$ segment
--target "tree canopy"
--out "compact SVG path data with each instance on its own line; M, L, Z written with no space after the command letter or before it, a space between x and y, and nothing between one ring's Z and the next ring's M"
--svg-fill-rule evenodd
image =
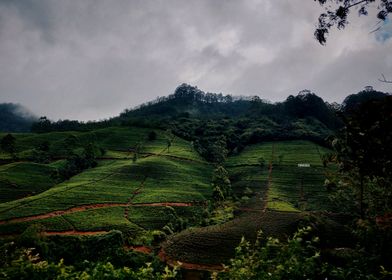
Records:
M319 4L326 8L325 12L320 14L317 27L314 33L315 37L319 42L320 44L325 45L326 43L327 37L331 28L336 27L339 29L343 29L349 24L348 16L353 9L357 10L359 15L368 15L368 9L371 4L376 4L377 10L378 8L377 18L382 21L386 21L388 14L392 12L392 0L313 0L319 2Z

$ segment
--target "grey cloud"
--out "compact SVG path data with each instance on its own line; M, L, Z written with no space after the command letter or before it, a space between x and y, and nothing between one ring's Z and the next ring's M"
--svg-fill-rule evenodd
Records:
M163 95L171 94L177 85L186 82L194 84L203 90L228 94L259 94L262 98L278 101L305 88L311 89L328 101L341 101L344 96L359 90L365 85L370 84L381 90L389 90L386 84L378 83L377 79L381 73L392 75L391 39L380 42L368 30L374 23L370 17L361 20L354 18L352 26L341 32L333 32L326 47L320 46L313 38L314 27L320 10L319 6L311 1L293 0L287 1L239 0L215 1L211 0L103 1L64 1L2 0L0 4L0 90L0 102L19 102L38 114L44 114L54 119L60 118L97 119L116 115L122 110Z

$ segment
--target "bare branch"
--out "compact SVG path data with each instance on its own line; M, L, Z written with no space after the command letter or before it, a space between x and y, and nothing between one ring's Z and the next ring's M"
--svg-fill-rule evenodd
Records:
M383 75L385 74L380 74L382 75L382 79L377 79L381 82L388 83L392 83L392 80L386 80L385 76Z
M356 3L355 3L345 6L346 9L350 9L350 8L363 3L366 2L367 5L370 1L368 0L363 0L361 1L360 1Z
M381 26L378 27L370 32L368 33L371 34L380 30L381 28Z
M374 33L378 31L382 28L382 25L383 21L381 20L377 22L374 26L375 29L368 33L370 34Z

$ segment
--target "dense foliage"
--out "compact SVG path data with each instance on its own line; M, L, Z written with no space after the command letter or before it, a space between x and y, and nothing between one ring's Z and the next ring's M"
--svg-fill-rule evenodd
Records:
M327 143L323 140L342 124L336 114L338 106L326 103L319 97L308 90L301 91L297 96L290 96L282 103L271 103L256 96L248 97L235 97L228 95L206 93L193 86L182 84L177 88L173 94L166 97L159 97L155 100L142 105L131 110L126 110L117 117L105 121L84 123L67 120L53 122L44 117L32 125L32 132L69 131L83 131L116 125L121 126L128 126L151 127L171 130L174 134L191 141L198 152L206 159L211 162L222 163L228 154L241 151L246 145L263 141L274 140L305 139L322 144Z
M343 29L347 26L349 22L348 17L350 13L353 9L357 9L358 15L367 15L369 7L372 3L376 3L376 6L378 10L377 17L378 20L385 21L387 20L389 14L392 13L392 1L388 0L315 0L321 5L326 7L326 11L320 15L318 21L318 25L314 34L316 39L323 45L326 43L326 39L328 35L331 28L336 27L339 29Z
M364 101L346 112L344 119L346 125L340 136L333 140L333 145L337 152L337 156L336 160L340 163L341 171L347 187L351 187L353 191L352 194L358 198L350 201L358 201L359 209L361 217L368 216L383 215L389 212L392 207L392 150L389 144L392 139L392 124L390 116L392 109L392 100L391 96L384 96L382 99L378 98Z
M299 230L290 238L286 242L282 242L276 238L259 236L254 245L244 239L236 249L236 257L231 260L230 264L226 268L226 272L213 274L213 279L231 279L235 280L254 279L269 279L273 280L288 279L368 279L387 279L391 274L382 267L377 270L373 270L369 265L370 259L363 254L349 250L344 257L345 263L336 263L330 262L322 256L320 245L320 239L312 233L312 227L307 227Z
M134 280L157 279L167 280L172 279L176 279L177 271L166 267L164 270L160 271L155 269L148 263L141 267L134 269L126 266L120 267L116 267L110 262L91 262L85 261L82 266L78 268L72 265L65 265L63 258L58 262L47 261L40 258L39 254L34 253L34 248L13 250L13 244L6 244L2 249L3 257L0 272L1 279L5 279L9 280L14 279L20 280L24 279L28 280L33 279L41 280L62 279L78 279L82 280L95 279L127 279ZM10 249L12 254L10 254Z

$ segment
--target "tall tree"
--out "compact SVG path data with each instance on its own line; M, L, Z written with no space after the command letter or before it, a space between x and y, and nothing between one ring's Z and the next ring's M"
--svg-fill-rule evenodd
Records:
M338 153L338 160L341 164L342 171L351 174L359 179L356 185L359 192L359 197L360 213L362 217L365 215L365 210L364 200L366 188L373 184L378 188L378 192L385 194L377 198L383 200L382 204L384 205L382 211L392 207L392 197L389 195L392 187L392 147L390 144L392 140L392 121L391 117L392 111L392 97L388 96L380 100L373 100L365 102L345 116L345 120L346 128L339 139L335 139L333 144ZM374 204L375 201L371 201L367 203ZM374 199L368 194L370 200Z

